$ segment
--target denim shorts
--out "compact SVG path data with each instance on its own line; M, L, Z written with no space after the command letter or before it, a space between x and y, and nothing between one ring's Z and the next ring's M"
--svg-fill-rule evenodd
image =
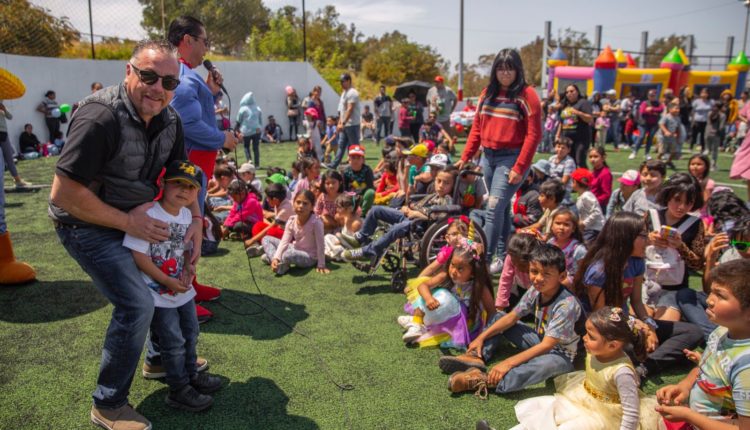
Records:
M677 302L677 290L669 290L663 289L658 293L658 297L656 300L656 308L663 307L673 309L679 311L679 306Z

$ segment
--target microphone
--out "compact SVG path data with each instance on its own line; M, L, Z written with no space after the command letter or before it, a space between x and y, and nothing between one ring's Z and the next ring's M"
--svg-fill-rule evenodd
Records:
M210 72L213 74L215 79L214 71L215 73L215 68L210 60L206 59L203 62L203 66ZM220 87L228 97L228 92L224 86L223 84L219 84Z

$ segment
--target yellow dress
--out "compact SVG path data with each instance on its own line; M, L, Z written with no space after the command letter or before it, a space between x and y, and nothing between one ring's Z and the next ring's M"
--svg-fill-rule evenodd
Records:
M623 367L627 367L634 371L632 363L627 355L607 363L602 363L592 356L586 355L586 370L562 375L555 378L556 394L552 396L544 396L522 400L515 408L520 425L513 429L538 430L558 429L563 430L600 430L619 429L623 414L615 379L616 372ZM654 396L646 396L639 390L640 404L639 430L656 430L661 417L655 410L657 403Z

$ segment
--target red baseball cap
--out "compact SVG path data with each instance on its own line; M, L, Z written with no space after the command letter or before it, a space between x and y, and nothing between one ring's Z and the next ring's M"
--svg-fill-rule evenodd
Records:
M584 168L578 168L572 172L571 177L573 179L576 181L588 186L593 179L593 175L588 169Z
M365 156L365 150L359 145L351 145L348 151L348 155L350 156L355 155Z
M440 83L444 82L444 78L440 75L437 75L434 79L435 82L442 82Z

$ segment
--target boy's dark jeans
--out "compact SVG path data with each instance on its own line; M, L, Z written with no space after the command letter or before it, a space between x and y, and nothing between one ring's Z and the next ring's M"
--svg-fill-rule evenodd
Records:
M155 308L150 330L158 336L161 355L161 360L166 372L166 381L171 390L177 390L188 384L191 377L197 373L196 363L197 359L196 347L199 330L194 301L190 300L182 306L175 308Z

